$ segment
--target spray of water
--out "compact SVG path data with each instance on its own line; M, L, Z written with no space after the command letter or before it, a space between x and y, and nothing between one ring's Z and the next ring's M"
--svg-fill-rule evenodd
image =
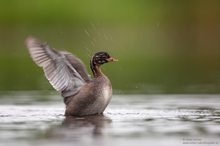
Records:
M99 30L97 25L98 24L96 24L92 22L91 22L89 27L84 29L84 32L87 37L88 41L89 39L89 44L86 44L84 48L89 57L91 57L94 52L93 48L94 49L98 47L96 46L100 46L100 40L106 42L104 41L108 42L112 40L112 39L111 35L107 34L105 30L103 28L99 27ZM110 48L108 47L104 47L106 48L101 48L107 51L110 51Z

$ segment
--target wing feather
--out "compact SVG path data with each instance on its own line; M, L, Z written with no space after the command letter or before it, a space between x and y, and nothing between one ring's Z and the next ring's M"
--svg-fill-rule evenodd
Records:
M71 93L76 93L79 89L80 87L84 85L86 81L83 78L69 61L64 54L57 51L51 48L46 44L41 43L41 42L34 38L31 37L27 39L26 44L33 60L37 65L43 68L46 78L48 79L50 83L56 90L60 92L65 91L71 91Z

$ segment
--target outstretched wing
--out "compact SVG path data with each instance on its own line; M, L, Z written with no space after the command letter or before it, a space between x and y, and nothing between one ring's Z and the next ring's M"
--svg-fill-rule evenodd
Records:
M86 82L92 81L91 80L91 79L88 72L87 71L85 66L83 62L78 58L71 53L66 51L63 51L59 53L62 53L69 62L76 70Z
M43 68L46 77L49 81L52 86L58 91L63 93L63 91L69 92L68 96L71 94L75 94L80 88L82 86L86 83L86 80L80 74L74 67L67 58L65 53L59 52L51 48L45 43L44 44L37 40L37 39L31 37L26 40L26 44L29 50L31 56L34 62L39 66Z

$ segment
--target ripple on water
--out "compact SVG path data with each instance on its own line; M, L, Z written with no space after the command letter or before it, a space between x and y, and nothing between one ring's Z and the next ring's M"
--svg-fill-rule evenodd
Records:
M32 144L37 141L39 145L71 145L73 142L80 145L109 145L109 143L113 143L116 145L125 145L129 146L133 143L137 143L140 145L146 145L146 142L151 143L148 145L154 145L158 138L158 137L162 139L169 144L180 145L182 137L210 137L214 138L220 136L220 130L219 126L220 120L220 105L219 98L212 96L200 98L192 96L170 96L164 95L151 96L153 95L145 96L132 95L127 96L123 95L122 96L116 95L113 99L111 103L105 111L105 117L72 118L64 117L64 106L61 101L49 102L49 104L46 102L35 102L31 105L27 104L17 105L13 104L8 104L0 105L0 134L2 135L0 138L0 145L11 142L15 144L18 141Z

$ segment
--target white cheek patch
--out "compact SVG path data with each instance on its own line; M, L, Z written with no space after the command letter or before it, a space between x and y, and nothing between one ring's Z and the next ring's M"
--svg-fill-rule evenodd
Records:
M104 60L98 60L99 65L100 64L103 64L107 62Z

